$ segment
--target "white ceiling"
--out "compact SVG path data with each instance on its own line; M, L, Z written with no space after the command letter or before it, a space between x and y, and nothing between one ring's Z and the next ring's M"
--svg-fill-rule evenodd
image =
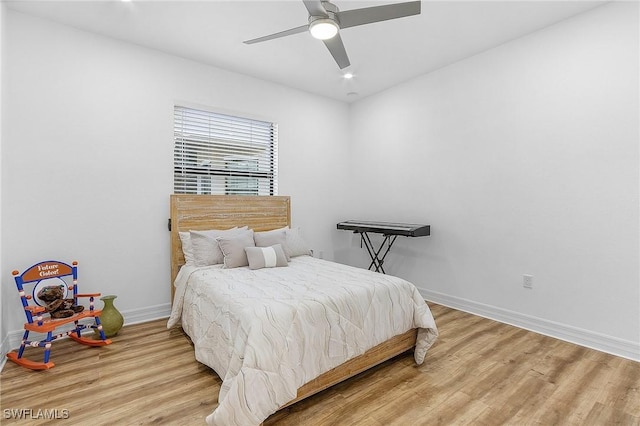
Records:
M600 5L607 1L521 1L517 0L501 1L422 1L422 13L416 16L345 29L341 34L352 65L341 72L322 42L314 39L307 32L247 46L242 41L307 24L308 13L301 0L267 1L90 1L4 1L10 9L50 19L78 28L126 41L222 68L347 102L356 100L543 28ZM398 0L371 1L357 0L334 0L340 10L346 10L398 2ZM348 81L341 77L346 70L356 75Z

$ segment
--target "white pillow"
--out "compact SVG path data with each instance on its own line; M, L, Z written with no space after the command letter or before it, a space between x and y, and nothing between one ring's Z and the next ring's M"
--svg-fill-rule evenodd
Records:
M186 264L191 265L195 264L192 246L190 236L190 232L186 231L184 232L179 232L179 237L181 241L182 245L181 245L185 261Z
M286 235L286 245L287 246L283 247L285 251L289 257L294 257L304 255L312 255L312 252L302 237L301 234L300 228L292 228L285 231Z
M223 263L224 258L216 240L217 237L234 235L246 231L247 227L242 228L233 228L226 230L190 231L190 237L193 256L195 266L208 266Z
M179 237L181 241L181 245L186 265L195 265L195 260L190 235L190 231L186 231L182 232L179 232ZM203 233L212 232L218 232L238 229L236 226L227 230L212 230L198 231ZM248 229L246 226L240 229Z

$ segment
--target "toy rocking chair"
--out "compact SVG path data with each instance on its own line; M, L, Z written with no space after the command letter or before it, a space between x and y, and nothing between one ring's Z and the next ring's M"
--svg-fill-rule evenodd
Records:
M7 354L8 359L24 367L34 370L41 370L53 368L55 364L49 360L52 342L61 337L67 336L82 344L92 346L102 346L110 344L111 340L106 338L99 317L101 310L94 309L94 298L100 296L100 293L78 294L77 289L77 262L73 261L72 266L58 261L45 261L34 265L21 274L17 270L12 272L17 286L27 320L24 326L25 331L18 352L12 351ZM45 349L43 362L36 362L23 357L26 346L35 347L41 347ZM85 329L96 329L99 334L100 340L83 337L80 332ZM29 332L46 334L46 338L42 340L29 340ZM53 334L56 328L73 323L73 329ZM89 298L89 310L78 304L78 298ZM90 323L81 324L79 321L85 318L93 319ZM30 292L24 289L25 285L31 288ZM67 299L68 290L72 292ZM49 313L45 318L44 313Z

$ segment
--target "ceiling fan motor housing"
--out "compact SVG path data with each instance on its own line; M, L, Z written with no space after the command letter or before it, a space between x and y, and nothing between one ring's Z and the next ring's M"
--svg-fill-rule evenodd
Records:
M321 19L325 20L328 19L336 24L339 29L340 25L339 20L337 15L336 15L339 11L338 7L331 3L327 1L322 1L321 3L325 10L327 16L314 16L310 15L308 22L310 26L312 23Z

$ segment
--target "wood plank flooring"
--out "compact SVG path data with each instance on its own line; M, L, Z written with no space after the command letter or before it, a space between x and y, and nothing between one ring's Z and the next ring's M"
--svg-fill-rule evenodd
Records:
M429 350L424 365L416 366L411 354L404 354L273 415L265 422L265 426L338 425L640 425L640 363L609 355L438 305L430 304L440 332L440 340ZM33 372L8 362L0 375L0 423L24 425L58 424L67 425L135 425L158 424L200 425L215 406L221 381L213 371L195 361L193 348L188 338L180 329L167 330L165 319L123 328L112 345L100 348L84 347L68 339L54 343L51 360L57 364L52 370ZM39 410L46 410L66 419L49 420L41 418L47 414ZM18 420L11 417L12 410L20 410L29 418Z

